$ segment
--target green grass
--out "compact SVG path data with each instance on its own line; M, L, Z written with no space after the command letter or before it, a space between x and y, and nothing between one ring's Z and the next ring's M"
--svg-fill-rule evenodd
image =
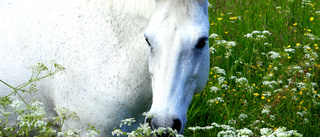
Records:
M285 127L289 130L296 130L305 136L316 136L320 135L320 97L319 82L320 64L318 56L320 52L320 2L316 0L307 1L295 0L242 0L238 1L210 0L209 3L213 5L209 9L209 20L211 24L210 34L218 34L217 38L210 38L210 47L214 48L215 52L211 54L211 69L208 83L204 91L200 94L195 96L189 108L187 127L203 126L209 126L214 122L220 124L226 124L238 129L248 128L254 132L255 136L261 136L260 131L261 128L268 128L275 130L281 127ZM186 128L184 135L189 136L217 136L218 132L222 131L222 128L215 128L208 130L196 130L195 132ZM263 33L255 34L250 39L244 36L255 31L269 31L272 35L264 34L265 38L256 38ZM240 114L245 114L249 116L242 121L238 118ZM216 98L218 97L222 98L224 102L215 100L212 104L207 102ZM216 71L218 70L213 67L219 67L225 71L225 75ZM235 82L241 77L246 78L247 82ZM269 113L261 113L266 106L269 106ZM272 51L280 54L275 58L271 57ZM211 91L210 87L215 87L219 89L217 92ZM235 124L230 124L228 120L236 120ZM234 41L236 46L230 45L230 41ZM257 119L261 123L254 123ZM295 50L289 53L288 49ZM273 84L265 84L273 81ZM296 113L304 113L302 116ZM225 43L220 41L225 39Z

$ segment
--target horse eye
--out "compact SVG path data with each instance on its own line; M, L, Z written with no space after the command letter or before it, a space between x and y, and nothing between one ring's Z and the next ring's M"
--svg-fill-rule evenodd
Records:
M149 46L151 46L150 42L149 42L148 38L145 38L146 41Z
M208 38L201 38L198 42L196 46L197 49L201 49L202 48L206 45L206 40L207 42Z

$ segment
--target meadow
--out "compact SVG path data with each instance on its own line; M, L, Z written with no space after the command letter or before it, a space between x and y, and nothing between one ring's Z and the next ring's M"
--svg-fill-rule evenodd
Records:
M188 119L187 127L184 133L185 136L213 136L236 135L261 136L273 135L320 136L320 92L319 87L320 81L319 77L320 69L319 55L320 51L320 1L312 0L237 0L232 1L218 0L210 0L209 12L210 30L210 39L211 66L209 79L204 91L200 94L195 96L190 107L187 115Z
M220 136L301 136L311 137L320 135L320 95L319 84L320 62L318 56L320 52L320 2L316 0L236 0L232 1L220 0L209 0L210 41L211 63L210 73L207 85L202 93L195 95L189 108L187 116L188 120L183 136L193 137ZM1 122L0 131L0 136L26 136L30 132L34 130L38 132L37 136L77 136L78 130L73 129L64 132L56 131L51 128L58 121L62 125L65 118L70 117L77 117L62 108L55 108L60 117L53 118L54 122L46 122L44 106L41 102L35 101L29 104L23 101L12 100L8 97L0 97L0 103L4 109L0 109ZM51 62L53 66L47 67L41 63L31 67L34 75L29 81L17 87L12 87L0 79L0 83L4 84L13 89L12 94L19 91L32 93L36 92L34 82L53 75L59 71L63 71L63 67L55 62ZM124 133L119 129L115 129L114 135L146 136L153 131L145 124L132 133ZM15 134L15 126L8 126L8 115L18 114L20 118L17 124L21 129ZM93 126L89 125L87 136L94 136L100 133ZM135 119L127 119L120 124L130 124ZM46 72L45 77L38 77L41 72ZM22 108L21 104L25 104L26 108ZM27 90L22 89L29 86Z

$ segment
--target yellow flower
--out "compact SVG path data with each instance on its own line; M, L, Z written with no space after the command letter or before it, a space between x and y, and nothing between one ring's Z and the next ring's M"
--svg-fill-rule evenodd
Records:
M314 19L314 17L310 17L310 21L313 21Z
M274 127L273 130L274 131L278 128Z
M214 22L213 22L209 25L214 25Z
M291 57L289 56L286 58L291 59Z
M290 48L291 46L292 45L288 45L287 48Z
M270 99L267 99L267 102L270 102Z
M224 33L227 34L229 32L227 31Z
M253 93L254 96L259 96L259 93Z
M297 24L298 23L294 23L293 26L296 26Z
M230 17L230 20L234 20L238 18L236 17Z
M299 95L302 95L304 93L301 91L300 90Z
M311 32L311 29L306 30L309 32Z
M297 42L296 46L300 46L302 44L298 43Z
M261 98L262 100L266 98L264 97L263 95Z
M223 19L221 18L216 18L220 21Z
M224 16L224 14L222 13L220 13L220 16Z
M317 45L319 44L314 44L315 47L319 46Z
M318 91L314 91L315 95L317 92Z

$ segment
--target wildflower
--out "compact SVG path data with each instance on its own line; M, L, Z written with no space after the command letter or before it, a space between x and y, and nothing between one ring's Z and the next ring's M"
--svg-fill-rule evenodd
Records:
M294 53L295 51L295 50L290 48L288 49L284 49L285 52L289 52Z
M121 120L120 128L121 127L123 126L121 125L125 125L132 126L130 125L136 121L135 118L129 118L127 119Z
M269 56L273 59L280 58L281 57L279 53L272 51L267 53L271 55Z
M275 115L269 115L270 119L274 121L275 119Z
M242 78L237 78L236 81L236 83L244 84L248 83L248 80L244 77L240 77Z
M237 136L253 136L254 134L250 129L244 128L236 131L237 132L238 132Z
M212 68L217 71L218 74L226 75L225 70L218 67L216 67Z
M116 129L116 130L112 131L112 136L115 136L116 135L116 136L121 136L124 135L123 132L120 129ZM58 134L60 134L58 133ZM58 135L58 136L60 136Z
M11 105L10 103L10 106L16 110L20 109L20 108L23 103L24 102L22 102L18 100L13 100Z
M246 114L240 114L239 117L240 121L242 121L248 117Z
M228 124L231 125L235 125L236 124L236 120L232 119L228 121Z
M248 33L249 34L244 35L244 37L248 38L252 38L253 37L252 34Z
M294 23L293 26L296 26L297 24L298 23Z
M217 18L217 20L221 21L223 19L221 18Z
M210 53L214 54L216 51L214 47L210 47L209 50Z
M270 108L272 107L267 105L265 106L264 107L264 108L261 113L265 114L269 114L270 112Z
M271 35L271 33L269 31L265 30L261 33Z
M211 89L211 92L215 92L215 93L220 90L220 89L214 86L213 86L209 89Z
M237 44L233 41L229 41L227 45L227 46L231 46L235 47L236 45Z
M253 93L254 96L259 96L259 93Z
M314 19L314 17L310 17L310 21L313 21Z
M264 136L268 136L272 134L272 129L268 128L261 128L260 131L261 135Z
M209 38L216 38L220 35L214 33L210 35Z

